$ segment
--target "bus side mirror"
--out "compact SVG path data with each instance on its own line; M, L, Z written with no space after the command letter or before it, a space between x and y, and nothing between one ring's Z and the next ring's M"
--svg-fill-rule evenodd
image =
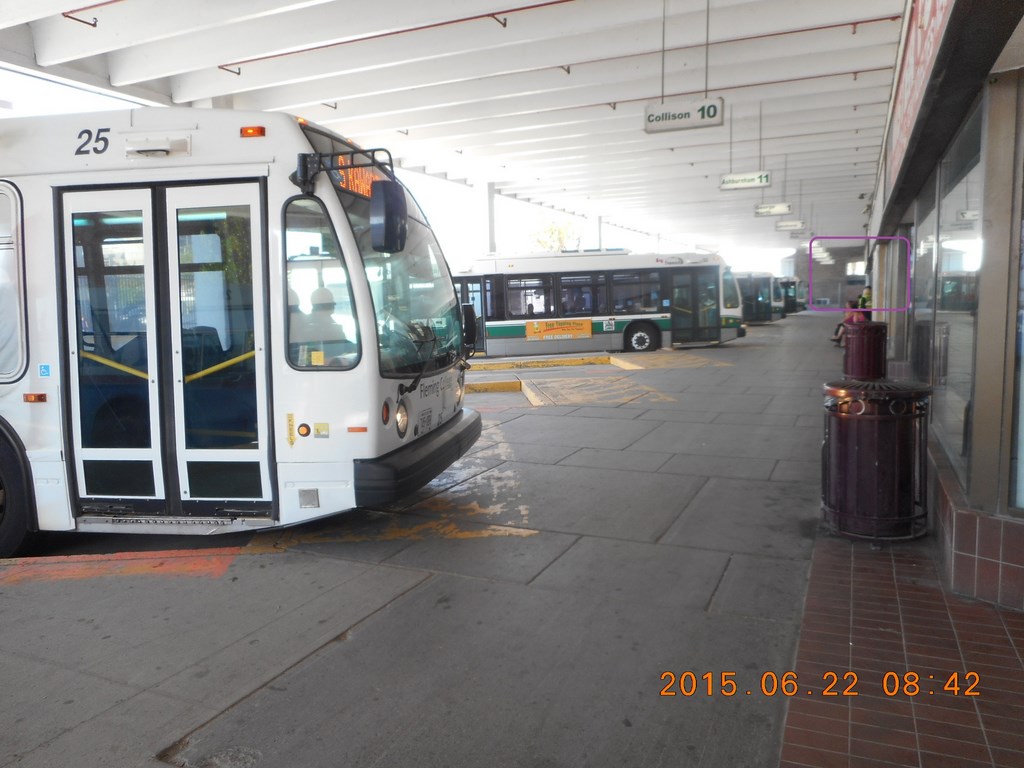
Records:
M374 251L385 253L398 253L405 249L407 232L407 207L404 187L398 181L384 180L372 181L370 204L370 223L372 247Z
M463 322L463 342L465 346L471 347L475 347L477 342L478 334L477 315L473 304L462 304Z

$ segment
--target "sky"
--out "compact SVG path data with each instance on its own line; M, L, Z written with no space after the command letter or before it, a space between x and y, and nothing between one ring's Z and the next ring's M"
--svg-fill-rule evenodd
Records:
M567 234L566 247L583 249L624 248L636 252L672 253L687 249L682 244L662 241L654 236L607 225L603 226L599 235L596 222L504 196L497 196L495 203L495 230L496 252L508 255L542 251L541 239L553 227ZM489 250L486 200L481 190L459 183L410 171L399 171L399 177L410 189L427 216L455 273L467 270L474 260L485 257ZM0 68L0 118L122 109L133 106L133 102L50 81L39 77ZM781 275L781 258L787 254L779 249L723 248L721 255L738 271L769 271Z

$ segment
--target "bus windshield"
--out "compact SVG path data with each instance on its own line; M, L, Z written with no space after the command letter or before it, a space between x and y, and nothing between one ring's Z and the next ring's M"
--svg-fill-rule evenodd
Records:
M454 364L460 349L461 331L453 283L433 232L425 223L410 215L406 247L402 252L393 254L375 252L370 245L368 200L341 192L344 206L356 236L374 302L383 375L404 375L430 372ZM411 197L407 202L410 214L419 211Z
M406 190L408 216L406 248L398 253L380 253L372 249L370 230L370 201L366 197L335 187L356 238L372 295L377 326L381 373L385 376L428 374L451 365L457 360L461 346L461 322L452 279L438 243L421 210ZM353 149L337 138L307 128L307 135L317 152L344 152Z

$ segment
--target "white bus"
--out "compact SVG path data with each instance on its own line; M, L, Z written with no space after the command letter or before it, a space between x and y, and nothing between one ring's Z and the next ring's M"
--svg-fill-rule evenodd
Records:
M665 347L704 346L723 343L744 335L739 289L727 265L717 255L691 254L636 254L623 249L535 254L506 258L492 256L475 263L469 272L455 275L461 302L473 304L482 325L479 345L492 355L510 355L598 351L647 351Z
M289 525L360 506L385 504L427 483L468 450L481 432L480 415L463 407L464 355L463 321L448 266L420 209L395 177L386 151L360 149L336 135L288 115L218 110L146 108L129 111L0 121L0 555L11 555L33 530L206 534Z

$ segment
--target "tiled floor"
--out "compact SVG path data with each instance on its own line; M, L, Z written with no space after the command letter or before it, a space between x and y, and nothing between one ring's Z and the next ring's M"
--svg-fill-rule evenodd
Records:
M926 768L1024 767L1024 615L956 597L942 589L929 540L880 546L821 535L816 542L796 665L799 690L789 701L781 765L785 768L800 766L855 768L903 766ZM822 695L834 678L830 696Z

